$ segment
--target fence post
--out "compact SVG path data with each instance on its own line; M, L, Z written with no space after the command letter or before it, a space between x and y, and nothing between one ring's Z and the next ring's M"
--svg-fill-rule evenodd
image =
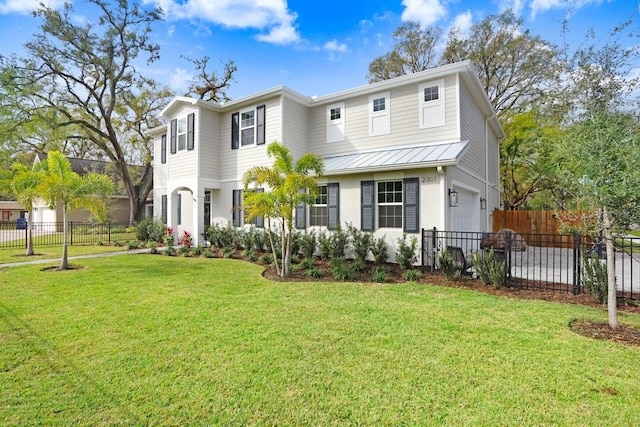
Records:
M73 245L73 221L70 221L69 224L70 242L70 243L68 244ZM64 224L63 226L63 231L64 229Z
M108 234L108 243L110 246L111 242L111 225L110 221L107 222Z
M509 230L505 234L505 243L504 247L505 253L505 277L507 280L511 278L512 251L512 234Z
M28 228L32 226L32 224L31 223L27 223L27 226L25 228L25 251L28 247Z
M580 286L581 264L582 261L581 256L581 236L575 233L573 236L573 294L576 295L580 293Z
M436 269L437 253L438 248L437 247L437 229L434 225L432 232L432 260L431 271L433 271Z

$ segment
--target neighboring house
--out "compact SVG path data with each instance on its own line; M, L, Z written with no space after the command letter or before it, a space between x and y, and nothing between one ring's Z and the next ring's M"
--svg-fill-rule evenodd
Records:
M108 219L112 222L128 222L130 210L129 200L120 178L114 166L111 162L69 158L72 170L80 175L84 175L88 173L98 173L110 176L114 184L114 192L110 198L108 210ZM60 229L63 219L63 214L61 205L52 210L45 204L43 200L38 200L34 206L33 223L58 223ZM69 212L68 217L69 221L78 222L84 222L92 220L92 213L86 208L80 208ZM153 196L151 193L147 200L147 216L153 216ZM35 159L35 162L39 162L46 161L46 154L38 154ZM137 168L143 168L140 166L132 166L134 173Z
M0 201L0 222L4 223L9 222L15 223L18 218L26 218L26 212L19 202L15 201Z
M244 225L241 204L242 176L250 168L257 165L272 166L265 149L269 142L278 141L287 146L296 158L307 152L322 155L325 165L316 204L296 209L296 227L300 229L330 229L350 223L359 228L387 238L392 248L403 233L418 236L422 227L461 231L490 231L492 210L499 207L499 144L503 131L469 61L448 65L320 97L307 97L281 86L223 104L216 104L186 97L177 97L161 111L168 124L150 130L154 140L154 213L179 233L192 232L196 244L202 243L205 226L212 224Z

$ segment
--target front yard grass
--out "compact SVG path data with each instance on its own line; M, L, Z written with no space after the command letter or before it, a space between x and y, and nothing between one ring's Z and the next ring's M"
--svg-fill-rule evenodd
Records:
M514 300L459 289L413 284L312 283L272 282L261 277L261 267L236 260L130 255L81 261L81 270L44 272L41 265L0 269L0 425L64 424L103 425L256 425L639 425L640 419L640 348L585 338L570 331L568 324L575 319L606 320L605 310L528 300ZM621 312L621 322L640 326L640 316Z
M25 262L44 259L52 259L54 260L62 258L62 245L54 246L38 246L34 247L34 255L28 257L25 255L26 249L22 248L18 249L13 248L9 249L0 249L0 264L4 264L21 262ZM122 246L89 244L87 245L68 245L68 257L95 254L126 251L128 247Z

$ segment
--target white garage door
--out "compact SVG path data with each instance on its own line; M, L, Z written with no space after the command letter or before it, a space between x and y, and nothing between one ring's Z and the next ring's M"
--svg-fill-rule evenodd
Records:
M451 231L460 232L476 232L480 230L479 223L479 206L476 206L476 198L474 193L460 188L456 188L458 195L458 206L450 208L452 212L452 226Z

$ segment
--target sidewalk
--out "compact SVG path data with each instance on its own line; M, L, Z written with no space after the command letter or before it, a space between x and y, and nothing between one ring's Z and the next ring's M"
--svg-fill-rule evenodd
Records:
M97 254L93 254L74 256L68 257L69 261L92 258L107 257L130 254L134 254L149 253L151 249L147 248L127 250L116 252L110 252ZM37 260L0 264L0 268L11 267L15 267L27 265L48 264L53 263L60 262L61 257L56 258L40 259Z

